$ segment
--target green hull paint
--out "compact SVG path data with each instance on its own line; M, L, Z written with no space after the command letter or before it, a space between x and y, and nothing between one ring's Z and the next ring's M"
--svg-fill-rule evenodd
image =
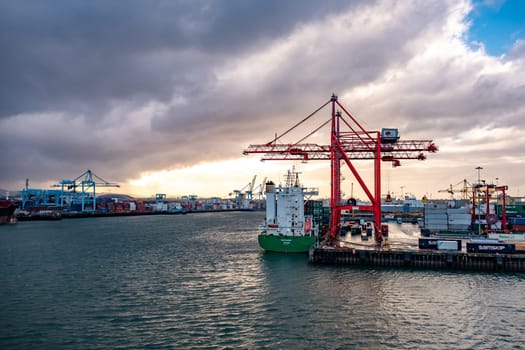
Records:
M264 235L260 234L258 237L259 245L264 249L268 251L290 253L303 253L308 252L310 247L315 243L316 238L313 236L286 236Z

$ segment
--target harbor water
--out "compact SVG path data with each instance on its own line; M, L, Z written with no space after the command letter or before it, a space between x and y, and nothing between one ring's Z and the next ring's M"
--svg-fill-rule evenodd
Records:
M307 256L264 253L257 244L257 229L265 214L257 212L224 212L181 215L122 217L25 222L0 226L0 349L265 349L520 349L525 347L525 274L495 273L474 273L384 268L380 269L308 264Z

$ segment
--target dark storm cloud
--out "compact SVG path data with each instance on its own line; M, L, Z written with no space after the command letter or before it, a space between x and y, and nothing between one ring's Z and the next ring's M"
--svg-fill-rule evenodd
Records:
M257 50L259 46L287 33L301 23L353 6L345 1L322 2L312 1L73 1L58 1L0 2L0 50L2 57L0 64L0 118L8 121L3 125L1 146L18 144L17 149L0 157L3 181L9 181L33 174L46 179L54 178L65 170L83 168L82 163L111 170L116 163L133 174L159 160L156 167L186 163L185 156L159 153L159 142L151 142L155 137L140 139L124 123L112 130L113 136L100 136L100 131L108 127L105 122L117 104L126 103L126 113L150 100L168 102L174 94L200 103L213 102L194 98L204 95L214 81L214 67L238 55ZM46 113L59 114L64 118L59 123L53 118L46 122ZM194 106L188 110L189 120L195 120ZM177 135L181 143L196 138ZM16 115L38 114L37 118L16 117ZM82 125L69 123L74 118L84 120ZM44 133L36 119L49 126ZM16 118L17 133L8 120ZM142 133L148 133L148 125L144 125ZM164 148L172 148L173 144L164 144ZM118 180L126 178L121 172Z
M250 56L251 50L243 55L228 57L234 62L225 68L218 64L216 70L235 71L238 65L247 65L254 72L251 79L238 78L245 72L237 73L238 86L228 86L228 91L222 91L215 75L200 82L200 91L185 102L175 106L165 113L157 115L152 122L153 130L184 133L192 129L202 130L203 125L213 129L212 123L224 123L234 129L240 126L239 121L252 126L255 131L261 123L283 128L293 125L293 121L282 120L282 114L293 115L299 120L313 110L328 100L332 92L341 93L379 78L390 68L403 64L414 55L415 47L410 45L422 32L435 30L445 25L446 17L434 16L447 10L446 3L426 3L426 11L404 10L402 5L394 5L387 9L370 3L364 14L351 8L346 16L337 13L329 17L316 17L310 24L317 33L301 42L301 24L296 24L293 39L287 38L288 34L277 36L273 45L260 46L261 54ZM376 20L372 18L375 14L386 19ZM277 57L274 61L272 57L283 55L285 59ZM285 48L273 49L279 45ZM272 50L278 51L274 56ZM393 11L388 14L382 11ZM286 50L285 54L279 52Z
M0 78L0 148L10 150L0 154L1 187L20 187L26 177L42 182L74 177L89 168L108 180L122 182L146 172L190 166L200 162L238 157L249 143L264 142L304 117L329 99L332 92L347 97L341 101L368 127L395 126L410 134L426 133L425 138L455 134L455 129L472 127L473 121L493 122L495 114L520 124L522 119L523 80L515 77L494 60L457 49L457 36L461 35L461 17L468 4L439 1L276 1L237 0L209 1L57 1L0 2ZM519 65L523 45L517 45L506 59ZM426 57L426 52L435 46L440 47L435 56Z
M73 110L89 113L93 109L103 111L109 101L116 99L167 99L175 89L192 91L192 81L187 79L191 73L209 69L212 64L256 46L261 42L286 33L303 20L326 15L327 11L339 11L345 2L319 3L312 1L76 1L5 1L0 4L0 49L2 53L0 97L0 117L29 112ZM207 58L196 62L188 62L184 59L191 51Z

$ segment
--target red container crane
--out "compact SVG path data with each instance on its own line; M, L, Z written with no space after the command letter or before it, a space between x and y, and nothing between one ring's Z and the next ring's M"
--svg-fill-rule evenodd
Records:
M368 210L373 212L375 228L375 238L378 243L383 240L381 229L381 161L390 161L394 167L401 165L400 159L413 159L422 160L426 159L425 152L434 153L439 149L431 140L400 140L396 129L384 129L380 132L365 130L361 125L345 108L334 93L327 102L301 121L265 144L251 144L242 154L262 154L262 160L330 160L331 166L330 230L328 240L332 243L337 234L342 210ZM342 161L346 164L370 201L371 205L356 205L352 203L341 203L341 165ZM293 130L298 129L301 125L328 105L331 105L331 118L294 143L278 143L282 138ZM368 187L353 163L357 160L374 160L374 181L372 190ZM330 145L321 145L314 143L306 143L305 140L330 123Z

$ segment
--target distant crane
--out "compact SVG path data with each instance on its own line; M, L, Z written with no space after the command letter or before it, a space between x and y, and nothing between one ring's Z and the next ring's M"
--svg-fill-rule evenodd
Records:
M235 200L237 207L238 208L242 209L246 209L248 206L249 202L252 198L253 191L255 182L257 175L253 175L255 176L251 179L253 180L247 184L240 190L233 190L233 193L230 193L230 195L235 194Z
M83 173L74 179L72 180L62 180L57 184L52 187L60 187L63 194L60 200L60 205L64 206L64 201L68 199L70 203L80 202L82 212L94 212L96 209L96 187L121 187L116 183L108 182L88 169ZM81 187L81 192L77 193L77 187ZM69 198L65 198L65 193L69 193Z
M248 190L246 191L246 195L247 199L251 200L252 198L254 186L257 175L254 175L253 179L252 180L248 185Z
M470 185L466 179L463 180L454 185L450 184L448 189L443 189L437 191L442 193L445 192L450 194L452 200L453 198L454 200L454 194L458 193L462 194L461 198L464 199L469 199L469 191ZM463 185L462 186L459 190L458 187L459 185Z
M446 192L450 194L452 200L454 197L454 193L455 193L453 189L453 185L451 184L450 183L449 188L445 189L438 190L439 194L440 193Z
M258 185L256 189L259 201L260 200L264 198L264 194L267 178L266 176L263 181Z

